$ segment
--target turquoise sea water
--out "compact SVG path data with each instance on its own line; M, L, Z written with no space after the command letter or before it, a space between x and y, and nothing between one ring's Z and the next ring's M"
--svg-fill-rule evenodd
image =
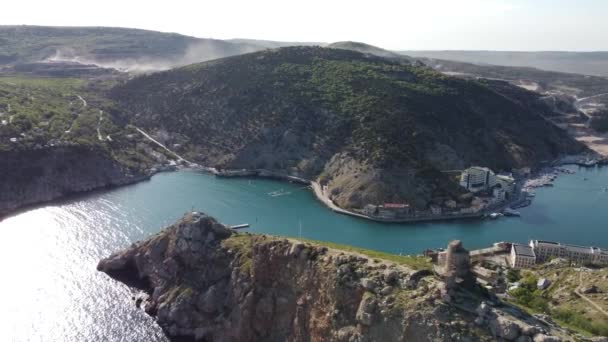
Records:
M520 209L523 217L494 220L440 222L409 225L381 224L336 214L330 211L317 201L309 190L299 185L260 179L223 179L194 172L180 172L160 174L145 182L109 191L97 192L21 212L0 222L0 232L3 243L0 249L0 264L3 274L0 290L6 296L0 319L0 341L165 341L161 331L143 312L135 308L128 288L95 271L97 261L110 253L158 231L192 209L204 212L227 224L250 223L252 232L325 240L395 253L416 254L425 249L445 246L450 239L462 239L467 249L487 246L496 241L525 242L529 239L546 239L608 248L608 190L608 168L574 169L576 174L559 176L554 187L539 189L532 207ZM267 193L281 189L288 195L273 197Z

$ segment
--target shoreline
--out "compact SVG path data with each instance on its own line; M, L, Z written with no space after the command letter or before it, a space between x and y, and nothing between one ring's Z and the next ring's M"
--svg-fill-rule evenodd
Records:
M302 184L309 185L316 199L322 203L327 208L335 213L381 223L415 223L420 222L443 221L461 220L470 219L479 219L484 217L488 213L484 212L468 214L447 215L426 216L390 219L377 218L354 212L337 206L324 192L318 182L299 177L268 170L260 169L219 170L212 168L203 168L203 170L212 174L218 177L230 178L243 177L256 177L273 179L278 180L285 180Z
M304 178L283 173L264 169L233 169L219 170L213 167L206 167L196 163L186 162L187 165L158 165L149 169L147 174L132 178L127 181L117 184L110 184L86 190L68 193L52 198L20 205L13 208L0 210L0 221L21 212L63 199L102 190L109 190L138 183L147 180L159 173L188 170L206 173L219 177L227 178L256 177L296 183L309 186L316 200L320 202L328 209L335 213L371 221L390 224L463 220L482 219L491 212L500 212L514 204L522 202L523 189L520 189L519 196L515 199L492 209L470 214L457 214L387 219L369 216L339 207L325 194L318 182ZM552 162L548 168L555 169L561 166L570 165L576 165L580 167L601 167L608 164L608 158L595 159L593 164L582 162L581 156L566 156ZM543 173L541 168L528 177L524 178L522 182L536 178Z

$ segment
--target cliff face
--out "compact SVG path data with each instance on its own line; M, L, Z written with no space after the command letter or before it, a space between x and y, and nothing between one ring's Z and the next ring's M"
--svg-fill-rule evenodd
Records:
M56 199L66 195L105 187L123 185L147 178L145 174L123 167L106 152L100 149L81 146L67 146L61 147L14 151L0 152L0 215L5 214L20 207Z
M416 271L410 266L307 243L264 236L237 234L203 214L193 213L187 215L171 227L100 262L98 269L127 284L146 291L150 296L145 303L145 310L156 317L158 323L173 340L214 341L482 341L506 336L512 339L540 333L538 329L523 333L525 324L496 312L472 294L464 301L453 295L447 302L443 284L426 269Z

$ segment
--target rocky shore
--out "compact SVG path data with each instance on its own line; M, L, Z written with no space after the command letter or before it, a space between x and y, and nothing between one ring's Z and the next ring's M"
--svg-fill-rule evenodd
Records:
M100 149L81 146L65 146L49 148L20 151L0 152L0 217L22 207L50 201L72 194L80 193L102 188L125 185L148 179L152 172L130 169L116 162L109 154Z
M521 341L565 341L563 332L556 331L514 308L502 304L481 291L455 290L446 291L445 283L431 272L421 261L411 257L391 261L306 242L260 235L236 233L206 215L196 212L188 214L173 225L146 240L133 245L99 262L98 269L118 280L147 293L146 300L137 300L156 320L170 338L177 341L470 341L516 340Z

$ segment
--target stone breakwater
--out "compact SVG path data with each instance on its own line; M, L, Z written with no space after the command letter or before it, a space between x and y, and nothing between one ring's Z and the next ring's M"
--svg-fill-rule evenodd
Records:
M511 314L515 309L506 310L485 304L483 294L452 292L445 301L445 284L426 268L418 269L412 264L398 263L310 243L261 235L237 234L204 214L190 213L165 230L101 261L97 268L116 279L146 292L149 296L142 304L146 312L156 317L157 322L171 339L193 341L444 341L492 341L498 339L525 341L531 340L546 341L554 334L531 317L517 311L521 318ZM562 340L556 336L551 341Z

